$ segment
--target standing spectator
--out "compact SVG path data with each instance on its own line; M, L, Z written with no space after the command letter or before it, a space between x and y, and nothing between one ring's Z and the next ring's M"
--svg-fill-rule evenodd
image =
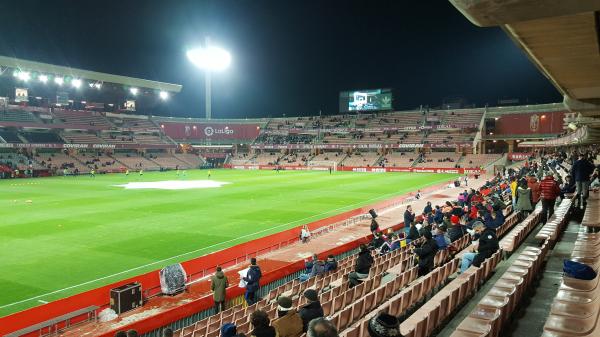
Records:
M517 208L516 207L516 198L517 182L515 177L512 177L511 179L510 188L511 192L512 202L513 209Z
M329 255L327 258L327 260L325 262L325 272L333 271L337 270L338 264L334 256L333 255Z
M276 337L277 335L275 328L270 325L270 320L268 314L263 310L257 310L252 313L250 317L250 321L252 325L253 329L249 336L260 337Z
M390 315L386 313L379 313L374 317L369 320L368 327L368 332L371 337L402 337L400 330L400 323L397 317Z
M242 278L246 283L245 299L248 305L253 305L256 301L256 293L259 288L259 282L262 275L260 267L257 264L256 258L251 258L251 264L248 271L246 277Z
M517 189L516 198L516 203L517 207L516 210L520 211L525 215L523 216L528 216L531 211L533 211L532 200L532 193L526 182L522 182Z
M375 218L372 218L370 226L370 230L373 235L375 235L378 231L379 233L379 225Z
M219 266L217 266L215 275L211 279L211 289L213 292L213 296L215 304L215 313L219 313L219 311L224 311L225 309L226 289L229 285L228 280L224 273L223 274L222 268Z
M278 318L273 322L273 326L275 329L278 337L299 337L303 332L303 320L295 309L292 309L293 304L292 299L288 297L282 296L277 299L278 309L277 307Z
M319 300L318 295L316 290L312 289L305 290L303 295L307 300L308 303L302 307L300 309L299 313L302 319L303 323L303 331L307 331L308 326L310 321L320 317L324 317L324 313Z
M419 248L414 248L413 250L415 254L419 257L418 268L418 275L423 276L430 272L434 266L434 257L438 250L438 247L436 242L433 238L431 231L424 231L423 234L426 240Z
M355 265L355 271L350 273L348 276L349 278L350 287L353 287L361 283L361 279L366 279L369 275L370 268L374 262L371 252L365 244L361 244L357 259Z
M412 209L411 205L408 205L406 210L404 213L404 226L410 226L415 220L415 214L412 210Z
M528 187L531 189L532 193L532 201L533 205L535 205L539 202L541 195L540 187L540 183L533 173L528 179Z
M307 337L338 337L338 332L336 328L331 321L324 318L318 318L311 321L308 327L307 333ZM398 337L403 337L399 335Z
M547 171L543 180L542 180L540 184L542 204L542 221L545 225L548 220L554 213L554 208L556 200L560 193L560 189L558 184L555 180L550 171Z
M594 166L583 154L579 154L578 159L573 165L571 170L571 174L575 180L576 190L578 200L580 209L584 209L584 205L587 201L589 193L590 176L591 176L594 170Z
M472 252L463 254L461 264L461 273L463 273L472 265L480 267L484 260L490 257L499 249L499 245L495 230L485 227L481 222L477 222L473 227L475 232L479 237L478 242L475 246Z

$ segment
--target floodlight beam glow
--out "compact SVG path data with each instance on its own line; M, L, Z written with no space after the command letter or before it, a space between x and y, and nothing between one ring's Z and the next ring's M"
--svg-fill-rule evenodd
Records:
M138 88L133 87L131 88L130 89L130 93L135 96L135 94L136 96L138 92Z
M54 81L57 85L62 86L64 82L64 78L62 77L55 77Z
M82 82L80 79L74 79L71 81L71 85L75 88L79 88L81 86Z
M48 76L46 75L39 75L38 80L43 83L47 83L48 79Z
M160 91L159 94L160 99L165 100L167 100L169 97L169 93L165 91Z
M190 50L186 54L188 59L196 66L200 68L205 70L220 71L228 68L231 62L231 57L230 53L221 48L211 46L207 48L198 48Z

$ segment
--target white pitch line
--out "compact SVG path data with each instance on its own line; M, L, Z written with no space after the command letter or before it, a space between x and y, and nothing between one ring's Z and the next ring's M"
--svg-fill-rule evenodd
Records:
M396 193L389 193L363 201L333 209L325 212L290 222L242 236L205 247L164 259L153 262L116 273L78 284L26 299L0 306L0 309L2 309L48 296L66 291L72 289L78 288L82 286L95 283L107 279L151 266L191 254L199 252L225 244L229 243L275 229L324 215L346 208L351 207L390 196L397 195ZM426 187L440 182L447 179L442 179L422 187Z

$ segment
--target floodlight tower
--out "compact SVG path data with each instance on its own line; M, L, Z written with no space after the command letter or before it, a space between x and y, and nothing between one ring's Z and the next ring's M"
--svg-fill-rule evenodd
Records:
M211 73L215 71L221 71L226 69L231 62L231 55L226 50L211 45L209 37L206 37L204 47L197 48L187 51L187 58L196 66L205 71L205 104L206 119L210 120L212 116L211 109Z

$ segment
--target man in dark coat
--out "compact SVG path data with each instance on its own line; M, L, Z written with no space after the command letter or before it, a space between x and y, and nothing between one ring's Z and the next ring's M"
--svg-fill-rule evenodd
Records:
M253 305L256 301L256 297L255 295L259 288L259 282L262 275L260 268L257 264L256 258L251 258L251 264L248 271L246 277L242 278L246 283L245 299L248 305Z
M472 265L479 267L484 260L492 256L499 248L499 242L495 230L490 228L486 228L484 224L478 221L473 227L475 234L479 236L477 248L476 247L477 252L471 252L463 254L461 264L461 273L463 273Z
M577 161L573 165L571 170L571 174L575 182L577 195L580 207L582 209L584 208L584 204L588 198L589 192L590 177L594 170L594 165L582 154L580 154Z
M433 269L434 265L434 257L438 250L438 246L436 242L433 238L431 231L425 231L423 234L426 240L419 248L414 248L413 250L415 254L419 257L418 268L418 275L421 276L425 275Z
M414 223L415 219L415 215L413 211L412 212L412 207L409 205L408 205L406 210L404 213L404 225L405 227L410 226L410 224Z
M307 331L308 323L315 318L324 317L324 313L319 300L318 295L316 290L312 289L307 289L304 293L304 297L306 298L308 303L300 308L299 313L302 319L303 323L303 331L305 332Z

